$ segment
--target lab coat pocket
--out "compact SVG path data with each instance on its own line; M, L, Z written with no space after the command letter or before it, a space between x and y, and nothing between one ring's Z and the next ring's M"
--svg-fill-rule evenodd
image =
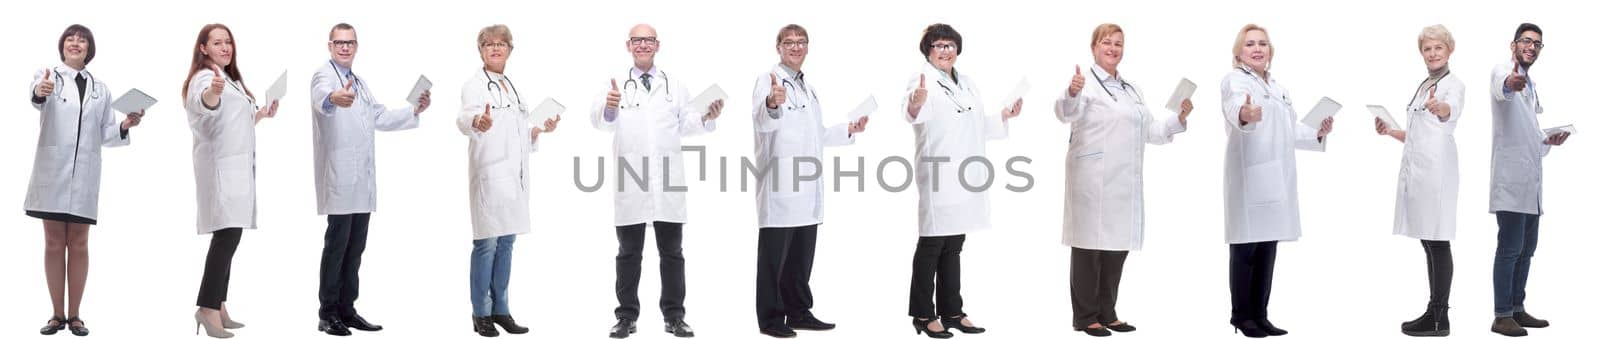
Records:
M509 205L519 200L520 193L522 190L521 180L515 175L499 175L495 176L487 176L479 181L478 190L484 207L496 209Z
M1281 160L1274 160L1266 162L1247 166L1245 170L1245 176L1242 181L1245 187L1244 202L1249 206L1276 204L1286 199L1286 188L1284 184L1285 176Z
M363 169L359 166L356 158L347 153L345 154L339 154L337 159L334 160L334 165L332 169L334 179L332 184L338 187L347 186L355 184Z
M253 182L253 170L249 153L222 157L218 162L217 169L218 187L220 191L218 195L224 202L231 203L249 202L252 198Z
M1074 156L1068 166L1067 174L1069 189L1072 201L1098 201L1104 176L1104 151L1094 151Z
M37 186L48 185L52 184L53 180L48 180L60 174L69 164L71 157L67 157L59 152L71 150L60 146L40 146L37 151L34 167L34 181L33 185Z

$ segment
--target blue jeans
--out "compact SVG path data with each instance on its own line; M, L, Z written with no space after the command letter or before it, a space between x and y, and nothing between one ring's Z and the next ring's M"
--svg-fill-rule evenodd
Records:
M1515 312L1522 312L1526 293L1525 289L1531 263L1531 259L1535 251L1538 237L1539 215L1501 211L1496 213L1499 230L1493 269L1494 312L1496 317L1509 317Z
M509 282L513 245L515 234L491 238L473 240L470 270L470 280L471 296L474 317L484 317L492 315L509 315L507 288Z

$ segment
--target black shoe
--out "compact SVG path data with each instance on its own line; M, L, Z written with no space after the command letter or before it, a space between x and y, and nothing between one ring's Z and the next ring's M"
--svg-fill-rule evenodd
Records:
M1264 331L1270 336L1280 336L1288 334L1288 331L1277 327L1268 320L1264 318L1257 320L1257 322L1260 328Z
M335 336L348 336L352 334L345 323L341 320L337 319L323 319L319 321L318 327L318 331Z
M1252 338L1261 338L1268 337L1269 333L1265 330L1254 320L1245 320L1243 321L1236 321L1230 322L1235 329L1235 333L1242 333L1244 336Z
M634 320L628 319L618 319L618 322L610 330L609 338L626 338L631 334L636 332L637 328Z
M499 331L495 327L495 325L491 317L473 317L473 326L475 332L484 337L496 337L500 335Z
M1526 328L1543 328L1549 326L1549 321L1538 319L1525 312L1514 312L1511 318L1520 326Z
M1447 307L1429 307L1426 312L1417 319L1403 323L1401 330L1403 334L1410 336L1426 337L1441 336L1448 336L1450 331L1449 322L1447 314Z
M47 325L41 328L39 332L43 335L53 335L57 333L61 330L67 328L67 321L65 317L61 316L55 316L47 321Z
M796 332L788 326L779 324L781 325L777 325L771 326L760 329L760 333L769 336L777 338L792 338L797 336Z
M530 329L527 327L521 326L515 323L514 319L509 315L493 315L489 318L495 323L504 328L506 332L513 334L523 334L528 333Z
M89 334L89 330L83 325L85 323L77 317L73 317L66 320L67 327L72 334L76 336L86 336Z
M969 334L977 334L986 332L985 328L973 326L967 326L961 323L965 316L966 315L959 315L961 316L947 317L942 317L940 320L942 325L947 329L952 329Z
M913 318L913 324L914 328L918 334L926 333L929 338L951 338L955 335L947 329L940 331L933 331L928 329L928 325L937 320L931 318L927 319L919 319Z
M1491 331L1497 333L1507 336L1516 337L1526 336L1529 333L1511 317L1500 317L1495 319L1491 327Z
M666 333L672 333L675 337L684 338L690 338L694 337L694 333L692 329L682 318L678 319L671 319L666 322L665 329Z
M359 315L354 315L352 316L342 318L341 320L348 328L363 331L373 332L374 331L382 331L383 326L371 323Z
M1131 332L1137 330L1137 328L1126 322L1122 322L1124 323L1118 324L1106 325L1106 328L1116 332Z
M1090 336L1099 337L1107 337L1113 334L1105 327L1086 327L1084 328L1075 328L1074 331L1081 331Z
M813 316L807 316L801 317L790 317L787 321L787 326L795 330L825 331L834 329L837 325L822 321Z

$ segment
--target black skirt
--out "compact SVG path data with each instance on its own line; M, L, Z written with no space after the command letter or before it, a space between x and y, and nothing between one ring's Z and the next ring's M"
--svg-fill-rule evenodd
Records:
M78 224L94 225L98 222L93 219L65 213L47 212L28 210L24 213L28 216L40 219L47 220Z

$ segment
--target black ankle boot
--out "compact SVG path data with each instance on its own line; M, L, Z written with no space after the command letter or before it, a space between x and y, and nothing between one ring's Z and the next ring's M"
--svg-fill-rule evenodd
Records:
M1430 306L1421 317L1415 320L1406 322L1402 326L1402 333L1411 336L1427 337L1438 336L1445 336L1449 335L1448 307L1442 306Z

